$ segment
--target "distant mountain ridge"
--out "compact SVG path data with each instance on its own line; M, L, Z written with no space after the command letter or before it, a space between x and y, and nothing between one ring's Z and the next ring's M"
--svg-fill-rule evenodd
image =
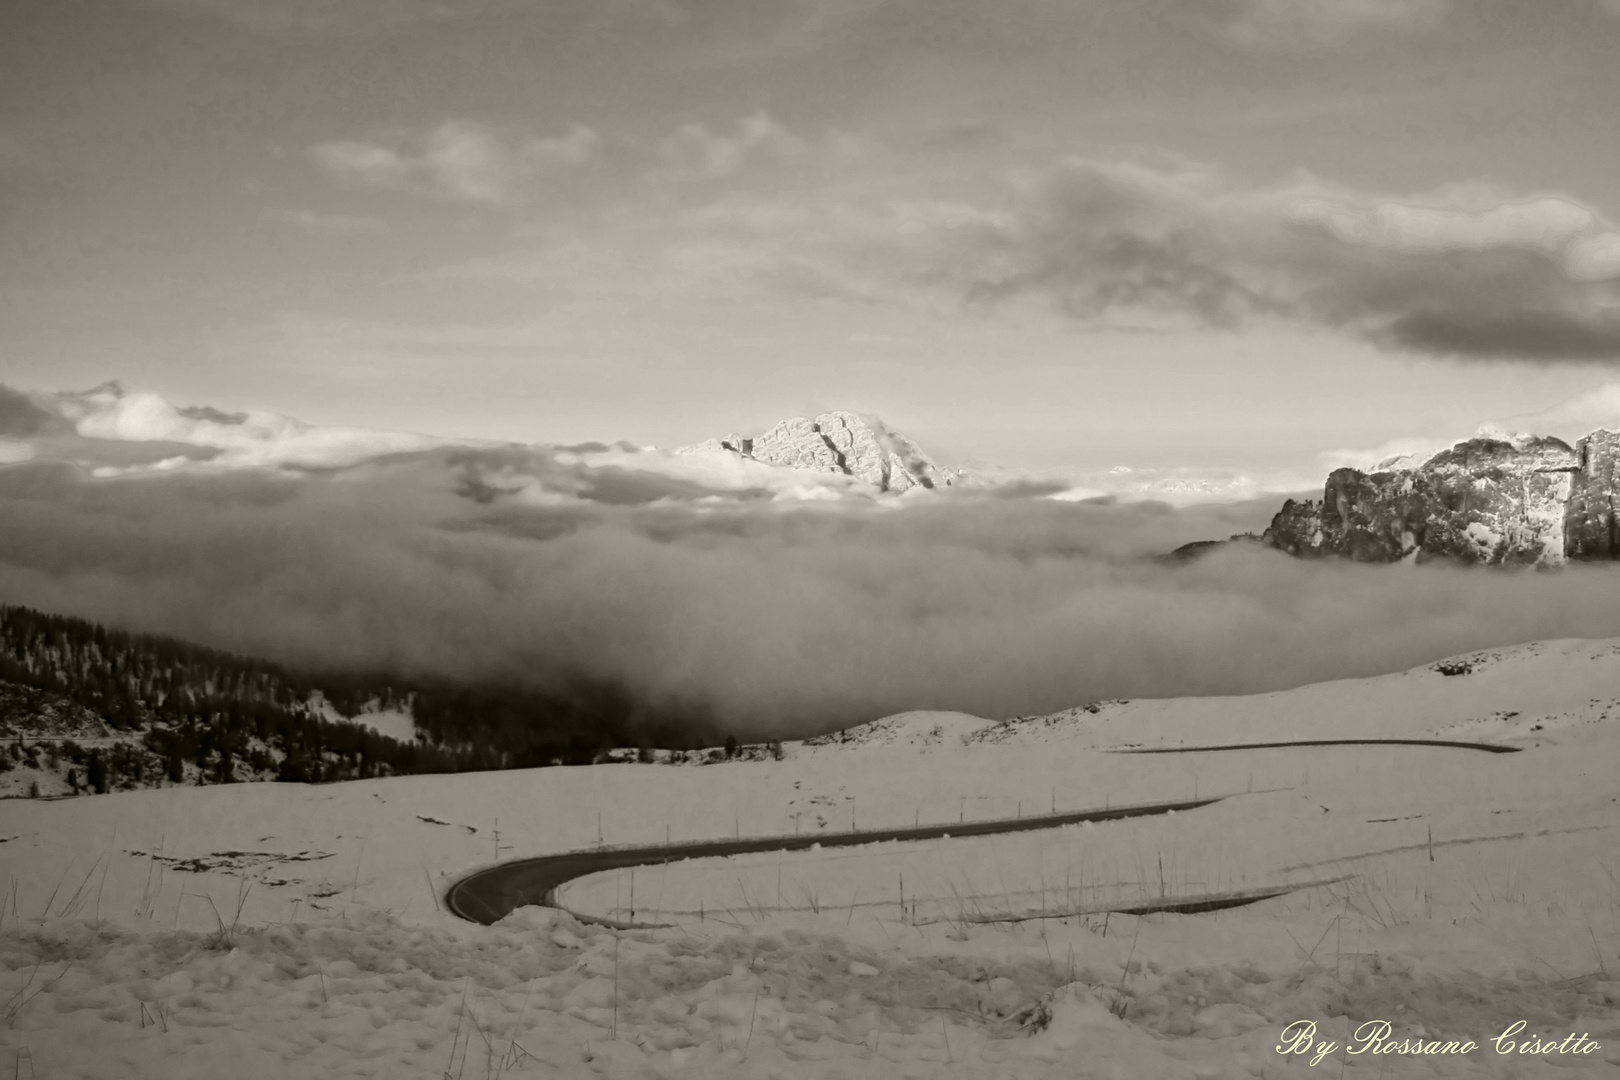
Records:
M758 436L746 437L737 433L679 449L679 453L727 452L768 465L788 467L812 472L844 475L877 487L880 491L897 494L916 489L940 489L959 481L963 473L942 469L908 437L886 426L881 420L838 409L812 418L796 417L782 421Z

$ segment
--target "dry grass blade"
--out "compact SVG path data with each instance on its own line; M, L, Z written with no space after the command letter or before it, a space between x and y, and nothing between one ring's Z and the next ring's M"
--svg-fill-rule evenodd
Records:
M42 912L42 918L48 918L50 913L50 909L72 865L72 860L70 859L55 887L49 896Z
M88 898L84 892L89 880L103 860L107 858L107 854L103 853L92 866L85 876L80 885L65 903L60 914L65 917L73 917Z

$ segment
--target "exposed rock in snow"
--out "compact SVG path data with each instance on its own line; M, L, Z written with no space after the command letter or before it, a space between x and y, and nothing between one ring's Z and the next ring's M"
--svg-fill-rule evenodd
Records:
M887 427L879 420L840 410L810 418L796 417L781 422L759 436L749 438L737 433L681 450L686 453L725 451L768 465L848 476L890 493L901 493L916 488L933 489L948 486L959 476L941 468L907 437Z
M8 739L99 739L107 737L111 732L101 718L64 695L0 680L0 737Z
M1562 562L1565 558L1613 558L1596 540L1605 527L1602 507L1612 506L1614 441L1582 442L1580 452L1555 438L1517 434L1469 439L1418 463L1394 462L1369 474L1346 467L1328 476L1322 501L1286 502L1265 534L1266 543L1295 555L1339 555L1359 561L1380 562L1445 557L1468 563L1544 564ZM1577 523L1579 538L1567 538L1566 518Z

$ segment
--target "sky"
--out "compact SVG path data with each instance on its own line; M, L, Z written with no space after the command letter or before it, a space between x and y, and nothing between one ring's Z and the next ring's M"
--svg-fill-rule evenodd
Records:
M10 0L0 14L0 383L36 389L81 389L112 378L185 404L278 410L310 421L526 442L608 440L674 446L835 407L879 414L944 461L1026 468L1204 465L1282 471L1339 449L1469 433L1482 419L1534 412L1620 378L1619 5L1611 0L926 0Z

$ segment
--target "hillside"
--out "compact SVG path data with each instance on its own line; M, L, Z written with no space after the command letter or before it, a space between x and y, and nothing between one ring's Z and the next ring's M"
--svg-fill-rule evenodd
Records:
M273 780L320 783L373 777L589 762L615 746L685 745L705 731L701 717L641 711L613 687L581 680L563 687L471 686L440 680L334 672L297 672L268 662L157 636L121 632L87 621L14 606L0 606L0 734L10 745L0 756L0 796L97 793L143 787Z

